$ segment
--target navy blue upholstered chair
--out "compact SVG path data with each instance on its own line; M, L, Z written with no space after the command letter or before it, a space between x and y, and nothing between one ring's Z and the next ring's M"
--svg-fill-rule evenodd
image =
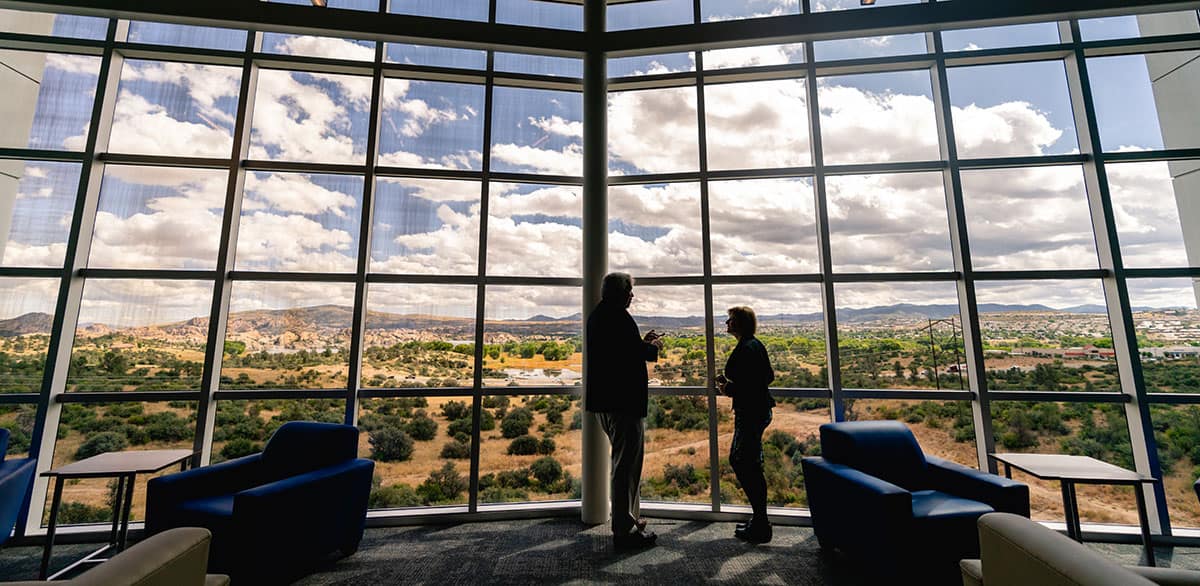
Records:
M353 426L311 422L287 422L268 441L262 453L149 480L147 491L146 533L150 535L182 525L204 527L213 532L208 571L229 574L235 584L282 583L299 576L338 549L346 556L355 552L363 534L374 465L371 460L357 458L358 430Z
M36 458L8 459L6 457L10 433L8 429L0 429L0 546L8 540L19 516L27 503L32 486L36 464Z
M882 576L916 578L925 583L959 583L958 559L977 557L979 549L976 522L981 515L998 510L1029 517L1029 490L1024 484L924 454L912 433L903 423L891 421L857 421L825 424L820 427L822 457L804 458L802 464L814 531L822 550L839 549L869 571Z

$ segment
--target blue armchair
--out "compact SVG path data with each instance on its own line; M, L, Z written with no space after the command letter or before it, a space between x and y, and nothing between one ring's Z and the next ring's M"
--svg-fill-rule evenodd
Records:
M1029 493L1027 485L924 454L910 430L903 423L891 421L859 421L824 424L820 428L822 457L803 458L802 465L814 532L823 551L837 548L872 572L889 577L905 576L927 583L959 583L958 559L977 557L979 549L976 522L980 516L997 510L1029 517Z
M175 527L194 526L207 528L214 534L209 559L209 571L229 574L235 584L284 583L302 574L337 549L347 556L355 552L363 534L374 465L371 460L357 458L358 429L352 426L311 422L289 422L278 428L261 453L209 466L151 479L147 488L146 531L149 536Z
M19 516L28 501L32 486L37 460L32 458L6 459L10 432L6 429L0 429L0 546L8 540Z

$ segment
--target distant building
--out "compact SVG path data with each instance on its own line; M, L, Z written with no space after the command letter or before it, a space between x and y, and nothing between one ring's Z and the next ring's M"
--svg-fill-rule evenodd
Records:
M1173 360L1189 358L1200 358L1200 347L1188 346L1171 346L1169 347L1145 347L1141 348L1141 355L1144 357L1169 360Z

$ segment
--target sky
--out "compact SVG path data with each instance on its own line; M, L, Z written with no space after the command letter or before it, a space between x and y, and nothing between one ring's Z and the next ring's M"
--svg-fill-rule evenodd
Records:
M402 275L477 275L486 199L486 274L522 277L581 277L581 190L576 187L463 180L379 178L370 241L370 272ZM574 92L496 87L490 145L484 145L484 89L481 85L388 78L384 83L379 166L480 171L487 151L493 171L578 176L582 167L582 96ZM88 266L133 269L214 269L228 177L223 171L107 165ZM964 171L962 181L973 263L976 269L1083 269L1099 267L1080 166ZM238 227L235 269L245 271L354 272L361 233L363 177L339 175L249 172ZM830 176L826 182L835 272L952 271L945 191L940 172ZM226 158L230 156L241 68L129 59L122 68L108 152ZM960 158L1055 155L1080 152L1062 63L1052 62L951 68L948 82ZM266 70L259 71L250 138L250 158L294 162L365 164L371 81L365 77ZM821 77L817 86L825 164L925 161L940 159L930 75L916 71ZM819 273L812 178L710 182L709 195L713 275ZM804 79L706 85L707 168L718 171L813 165ZM682 183L615 186L610 189L609 267L639 276L702 275L700 184ZM695 87L615 92L609 95L609 166L612 176L700 170L696 92ZM1166 163L1133 163L1108 166L1126 267L1187 266L1174 191ZM0 266L61 267L79 171L78 164L27 162ZM1110 152L1164 147L1144 59L1136 56L1090 59L1102 144ZM188 281L92 281L85 286L82 321L137 326L207 315L213 284ZM48 55L29 141L16 147L83 150L99 64L97 57ZM476 290L470 286L371 285L367 301L371 310L473 316ZM354 288L342 284L237 282L233 289L233 311L351 303ZM578 288L489 287L484 312L491 319L579 313ZM1012 282L980 289L980 301L1065 306L1103 302L1098 281ZM782 285L746 288L716 287L715 307L749 303L762 314L819 312L817 287ZM907 303L954 303L954 284L837 285L838 304L853 307ZM1057 42L1056 24L946 32L947 51ZM350 40L267 33L264 52L373 60L373 44ZM241 50L244 32L134 23L130 40ZM817 42L817 60L924 53L923 35ZM638 287L634 311L643 315L702 315L702 287ZM499 0L499 22L581 28L580 8L525 0ZM675 24L691 15L690 0L661 1L609 8L609 28ZM384 55L392 62L467 68L484 68L487 55L478 51L387 44ZM0 318L52 309L56 280L5 279ZM803 44L704 52L707 69L803 62ZM795 0L704 0L701 15L709 20L796 13ZM1130 282L1133 305L1196 306L1186 279ZM610 75L625 76L695 70L694 53L611 60ZM497 53L496 68L503 71L580 76L580 60ZM486 20L486 1L392 1L394 12ZM1130 19L1105 19L1082 26L1086 39L1138 35ZM103 35L103 22L60 17L55 34L89 38ZM857 9L858 2L821 0L815 10ZM357 0L330 5L366 9L374 0Z

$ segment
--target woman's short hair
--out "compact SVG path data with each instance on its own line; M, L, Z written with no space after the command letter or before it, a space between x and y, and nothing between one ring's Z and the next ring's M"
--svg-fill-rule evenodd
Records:
M602 299L621 299L633 288L633 277L627 273L619 272L608 273L603 279L601 293Z
M753 309L747 306L736 306L728 309L727 313L735 325L735 329L739 334L752 336L756 333L757 325L757 320L756 315Z

